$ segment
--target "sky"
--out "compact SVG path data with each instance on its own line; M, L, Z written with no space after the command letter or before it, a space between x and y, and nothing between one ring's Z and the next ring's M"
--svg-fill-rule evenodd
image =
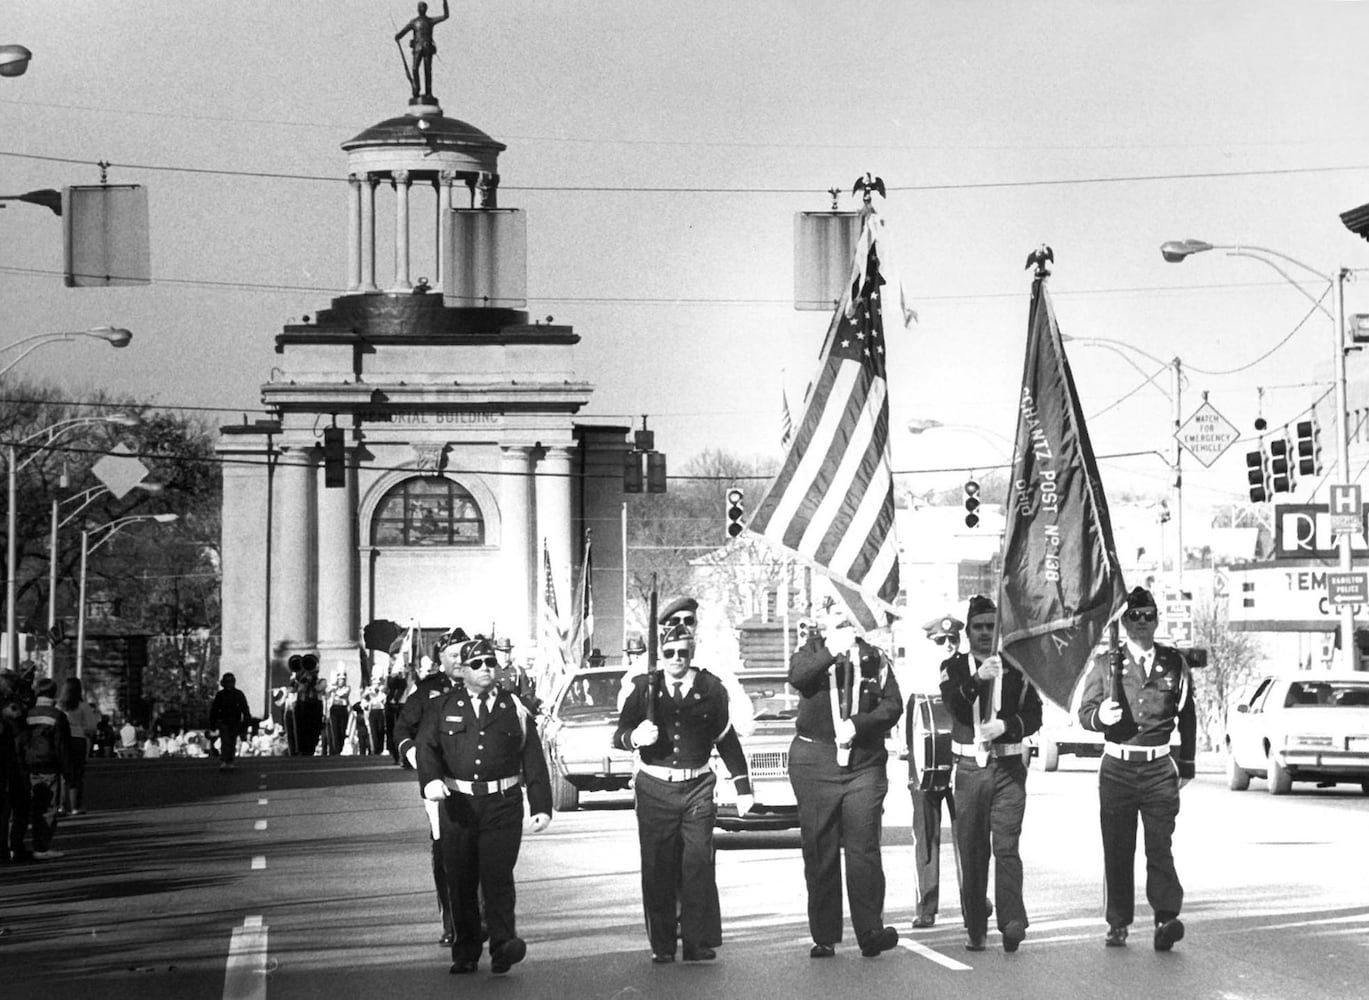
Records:
M1343 227L1338 214L1369 201L1368 3L1321 0L1290 2L939 2L560 0L554 3L457 1L437 33L434 91L445 111L502 141L500 204L528 212L528 314L570 324L581 337L577 373L597 386L585 420L650 426L673 471L705 447L778 459L781 387L795 410L816 364L828 316L792 309L793 214L831 207L856 209L851 182L868 171L884 180L888 198L875 201L896 241L920 319L888 334L893 467L914 490L943 489L1002 462L1015 420L1030 291L1026 256L1043 242L1054 249L1051 292L1109 493L1163 493L1172 476L1174 408L1166 363L1182 361L1181 418L1207 400L1249 440L1261 414L1277 432L1315 403L1331 450L1332 325L1284 277L1255 260L1210 252L1170 265L1158 245L1179 237L1274 249L1311 267L1287 272L1317 297L1337 267L1363 270L1346 291L1347 312L1369 312L1369 245ZM0 194L97 182L105 160L110 181L149 188L153 284L116 290L63 288L60 221L44 209L14 202L0 212L0 346L34 334L112 324L135 332L125 351L85 341L40 348L16 372L57 381L76 400L104 388L229 423L257 415L281 326L325 307L346 285L345 140L405 109L408 91L393 36L415 5L385 0L234 0L230 4L9 0L1 33L35 52L26 76L0 80ZM1200 507L1245 500L1245 441L1207 468L1184 455L1185 504ZM1351 405L1362 405L1366 361L1350 356ZM946 425L914 437L904 429L917 418Z

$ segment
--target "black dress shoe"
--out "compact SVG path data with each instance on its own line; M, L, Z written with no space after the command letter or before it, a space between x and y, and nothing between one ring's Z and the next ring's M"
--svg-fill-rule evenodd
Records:
M1157 925L1154 935L1154 950L1159 951L1170 951L1174 944L1183 939L1185 930L1182 921L1177 918L1172 918Z
M1002 930L1003 945L1004 951L1008 953L1015 953L1026 936L1026 928L1022 921L1013 920Z
M526 945L523 939L516 937L512 937L493 950L491 954L491 973L496 974L507 973L511 966L522 961L526 954Z
M981 936L970 935L965 947L968 952L981 952L985 950L985 939Z
M653 953L652 958L653 964L672 964L675 960L675 955L672 953Z
M913 929L924 929L933 927L935 923L935 915L919 915L913 920L911 925Z
M447 931L440 938L438 943L442 946L451 946L454 942L454 936L453 932Z
M453 962L449 970L449 974L470 974L476 972L478 968L478 959L462 959Z
M863 957L874 957L895 947L898 941L898 934L895 928L887 926L880 930L868 932L860 942L860 949Z
M832 944L818 943L814 943L810 949L810 958L829 958L835 956L835 948Z
M1107 933L1105 937L1105 946L1110 947L1125 947L1128 935L1128 927L1121 925L1109 925Z
M684 948L682 957L685 962L712 961L716 958L716 951L712 948L704 946L699 946L695 948Z

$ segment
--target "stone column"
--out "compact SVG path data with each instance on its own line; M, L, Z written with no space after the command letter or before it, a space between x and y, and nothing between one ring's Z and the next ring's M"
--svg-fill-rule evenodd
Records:
M357 602L356 477L353 465L355 450L348 448L346 485L341 488L327 488L322 477L316 477L317 521L317 560L318 574L317 597L318 648L321 668L330 677L339 666L345 669L354 694L359 695L360 665L357 648L360 633Z
M534 569L540 556L532 535L532 515L533 487L531 449L525 445L502 448L500 471L500 493L502 532L501 561L504 568L504 593L501 599L507 613L499 627L518 644L523 644L535 636L534 604L532 600L536 575Z
M347 264L348 268L347 289L349 293L359 291L361 284L362 255L361 250L361 228L362 206L361 193L362 183L354 173L348 177L348 226L347 237L348 243Z
M449 278L445 271L446 252L452 241L452 187L455 177L453 171L442 171L438 183L438 201L436 227L436 262L437 288L445 294L452 290L448 288Z
M411 183L411 176L409 171L400 170L392 172L396 195L396 204L394 250L395 272L392 291L400 292L413 290L410 278L410 248L409 199Z
M273 528L271 635L273 648L284 645L287 652L311 648L316 637L312 598L312 540L315 528L314 483L316 478L313 448L292 445L282 447L275 474Z
M375 180L368 175L362 179L360 188L361 200L360 229L361 279L360 290L364 292L378 291L376 280L375 198Z

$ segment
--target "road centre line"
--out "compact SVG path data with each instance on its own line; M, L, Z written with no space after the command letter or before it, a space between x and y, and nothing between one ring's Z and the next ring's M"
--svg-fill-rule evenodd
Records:
M264 819L254 821L254 830L259 831L265 831L268 826L268 821Z
M252 856L250 870L266 870L266 859L264 855L257 856Z
M223 996L224 1000L265 1000L267 993L266 967L268 950L268 932L261 915L246 917L242 926L233 929L226 962Z
M972 967L943 955L936 951L918 942L904 938L899 941L900 946L922 957L953 971L972 971Z
M259 798L257 801L257 805L263 807L268 805L268 799L264 798Z

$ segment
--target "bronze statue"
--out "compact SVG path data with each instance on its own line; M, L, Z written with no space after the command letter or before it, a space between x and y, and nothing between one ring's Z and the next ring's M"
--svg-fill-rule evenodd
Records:
M433 38L434 26L450 17L448 0L443 0L443 14L437 18L427 16L428 4L424 2L417 3L417 15L394 36L398 45L406 34L412 34L409 43L412 55L412 66L405 64L406 71L412 90L413 97L416 101L420 96L420 67L423 72L423 97L432 98L432 61L436 48Z

